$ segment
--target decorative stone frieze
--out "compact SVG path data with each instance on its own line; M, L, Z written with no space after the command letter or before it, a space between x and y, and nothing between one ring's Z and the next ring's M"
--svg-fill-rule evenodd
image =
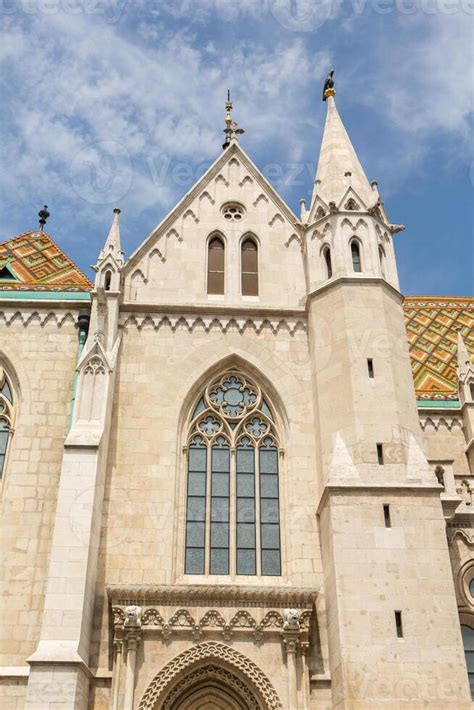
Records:
M462 430L463 426L462 419L462 415L459 413L423 413L419 412L420 426L423 432L432 429L436 432L444 428L448 431L453 431L457 429Z
M156 330L163 328L170 328L173 332L182 326L190 332L199 329L209 332L215 330L225 333L234 329L241 333L252 329L258 334L266 330L274 334L285 331L292 335L299 331L306 332L307 328L305 319L288 317L281 318L265 317L227 317L219 315L194 315L184 314L180 315L143 313L122 313L119 322L119 327L127 329L134 327L140 330L147 325L151 326Z
M21 311L16 304L14 307L3 306L0 310L0 322L8 326L13 324L18 323L26 327L35 325L44 326L47 324L51 324L55 325L59 328L65 325L75 325L77 318L77 309L73 310L65 310L61 309L53 310L42 310L34 308L21 307ZM81 306L78 301L77 307Z
M263 641L266 635L282 631L285 639L290 634L297 634L297 641L306 636L309 629L310 619L313 613L311 609L299 610L290 610L295 616L296 621L290 627L286 612L282 613L275 609L251 613L245 609L225 609L223 613L212 607L202 611L195 610L191 613L188 609L181 607L167 613L163 608L148 607L141 611L140 627L142 632L151 631L159 631L166 642L173 635L180 632L190 633L196 642L207 632L219 632L225 640L229 641L239 632L251 633L255 642L259 643ZM126 631L132 627L127 624L131 607L112 606L112 611L115 630Z

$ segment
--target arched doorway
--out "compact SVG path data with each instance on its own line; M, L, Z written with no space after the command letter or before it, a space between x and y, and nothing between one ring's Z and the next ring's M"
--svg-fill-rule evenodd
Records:
M213 664L204 664L193 668L170 688L156 708L162 710L262 710L262 705L249 685L236 675L228 668Z
M281 703L270 681L257 665L238 651L222 643L213 641L200 643L175 657L156 675L146 690L139 704L139 710L283 710Z

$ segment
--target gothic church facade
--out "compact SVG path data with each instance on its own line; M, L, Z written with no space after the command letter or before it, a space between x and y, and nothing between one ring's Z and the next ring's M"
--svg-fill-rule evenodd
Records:
M0 245L0 408L1 536L5 589L1 635L0 704L6 710L290 710L459 709L472 707L469 682L474 672L474 575L472 493L474 479L473 299L403 298L400 293L393 239L403 227L390 223L375 182L369 182L338 114L333 89L328 89L326 122L311 202L296 217L239 145L229 109L226 146L212 166L127 260L121 246L118 209L95 267L95 282L91 285L44 231L27 233Z

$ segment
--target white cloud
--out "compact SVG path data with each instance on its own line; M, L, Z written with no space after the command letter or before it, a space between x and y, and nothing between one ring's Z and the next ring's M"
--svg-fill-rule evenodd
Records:
M389 31L375 39L376 58L364 77L365 84L370 86L370 92L364 91L372 103L383 107L387 117L401 133L418 133L421 139L430 137L441 130L456 134L465 140L469 136L469 115L472 111L473 61L472 18L460 9L454 14L447 15L440 12L428 15L422 11L423 2L414 14L396 16L402 41L389 42Z
M139 211L153 204L171 206L170 201L183 193L183 185L173 184L172 173L163 170L167 160L181 160L192 165L215 158L219 150L222 134L225 94L228 84L234 87L239 100L235 112L236 119L247 128L246 140L247 146L270 134L282 154L294 151L295 134L287 129L290 121L296 134L303 121L301 117L303 89L308 75L328 63L322 52L313 59L300 38L294 37L287 44L278 43L269 50L260 45L245 41L230 47L224 56L209 44L197 49L192 35L180 30L170 31L157 42L139 43L121 33L121 26L90 22L90 18L59 13L50 17L35 17L35 41L31 42L31 28L21 23L11 25L7 43L2 44L0 58L4 73L15 86L15 95L10 98L10 124L4 128L5 168L0 178L5 190L32 195L41 190L43 194L55 194L57 199L81 197L92 205L119 200L125 190L131 207Z

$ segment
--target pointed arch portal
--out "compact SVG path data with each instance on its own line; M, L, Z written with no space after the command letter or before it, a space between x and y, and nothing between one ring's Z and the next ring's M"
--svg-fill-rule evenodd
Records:
M203 642L183 652L170 661L155 677L146 690L138 706L139 710L281 710L282 706L275 690L269 680L256 664L234 648L218 642Z

